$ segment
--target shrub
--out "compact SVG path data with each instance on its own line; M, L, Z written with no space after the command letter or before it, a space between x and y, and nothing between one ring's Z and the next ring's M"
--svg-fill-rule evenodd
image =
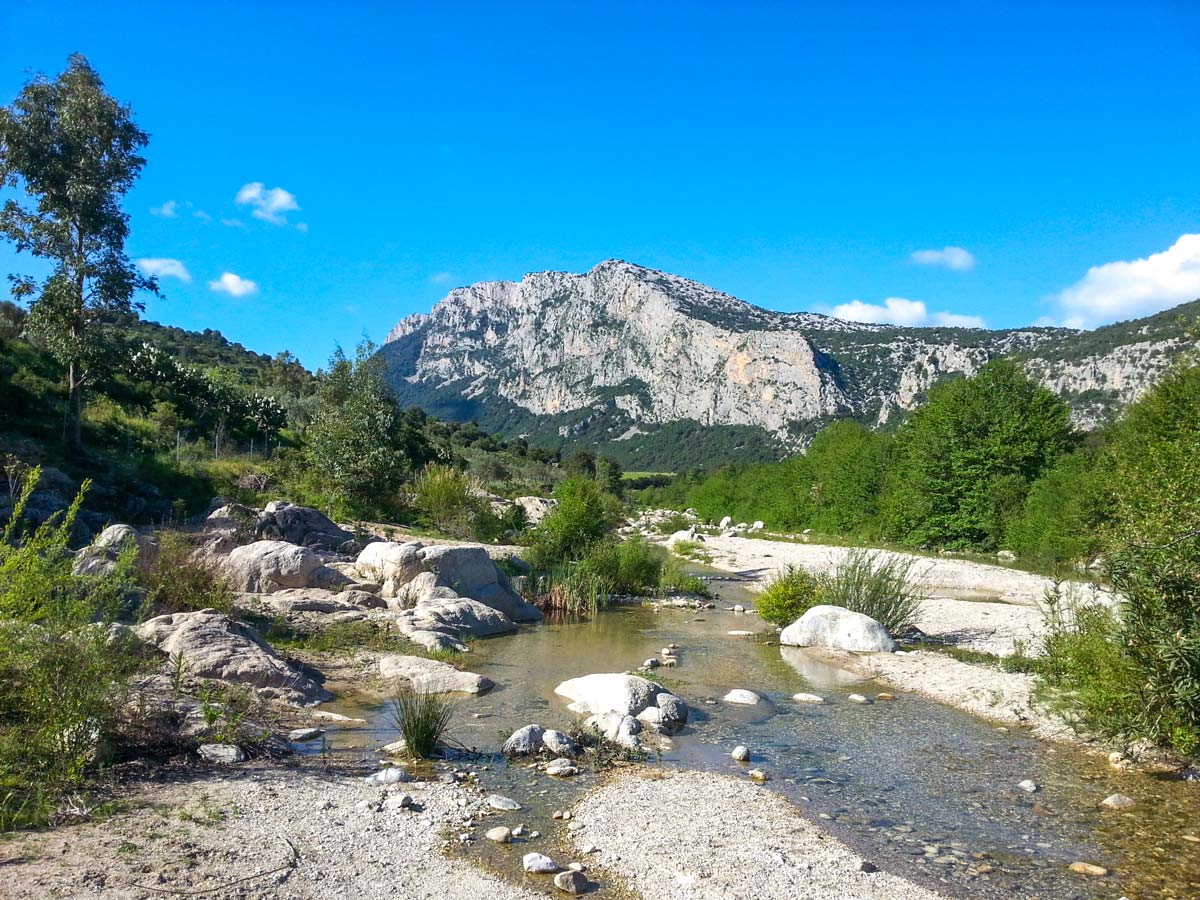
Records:
M674 594L693 594L704 597L712 596L705 582L700 579L685 572L679 560L673 558L669 558L664 561L659 581L659 595Z
M194 547L185 534L173 531L162 531L157 534L159 549L157 558L143 569L140 579L146 590L146 603L152 615L192 611L210 608L228 612L233 607L234 595L225 581L210 568L193 558Z
M443 533L459 536L466 536L472 532L472 523L479 509L479 500L474 494L474 483L467 473L446 465L432 464L425 467L412 484L411 503L427 523Z
M530 548L527 559L536 569L549 570L560 564L580 559L590 547L610 532L620 520L620 505L616 498L604 493L596 482L589 478L577 477L562 480L553 491L558 504L530 533Z
M455 707L453 702L438 694L407 690L400 690L392 700L391 717L397 729L405 741L408 753L419 758L429 758L434 754L453 717Z
M638 537L621 542L604 541L594 546L578 565L577 570L584 577L591 577L607 586L608 591L615 593L644 595L655 592L659 586L663 567L663 556Z
M913 626L925 599L922 582L912 579L912 570L917 561L892 554L855 549L849 552L833 573L820 578L822 602L866 615L881 623L891 634L898 634Z
M810 608L823 602L821 585L817 578L798 566L791 565L772 576L756 600L755 606L761 618L778 626L788 626Z

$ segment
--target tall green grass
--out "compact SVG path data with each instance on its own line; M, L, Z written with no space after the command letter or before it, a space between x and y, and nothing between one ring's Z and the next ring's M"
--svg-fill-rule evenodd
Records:
M392 699L390 712L393 723L404 740L408 753L419 758L431 758L436 751L453 718L455 707L454 702L439 694L419 692L401 688Z

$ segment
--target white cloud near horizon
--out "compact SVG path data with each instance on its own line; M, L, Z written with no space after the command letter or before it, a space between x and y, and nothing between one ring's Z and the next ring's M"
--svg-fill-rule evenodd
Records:
M179 260L170 258L140 258L134 261L140 270L149 275L161 278L177 278L189 284L192 279L183 262Z
M1184 234L1167 250L1136 260L1111 262L1089 268L1084 277L1055 296L1061 324L1073 328L1088 328L1152 314L1182 303L1200 299L1200 234Z
M276 225L286 225L286 212L301 210L294 195L285 189L278 187L267 189L262 181L245 184L238 192L234 201L239 205L247 205L252 207L252 216Z
M967 271L973 268L976 263L975 257L967 249L957 246L947 246L939 250L935 249L918 250L911 255L912 261L921 265L936 266L958 271Z
M150 208L151 215L167 218L177 218L178 201L168 200L158 206Z
M965 315L942 311L930 313L923 301L895 297L885 298L882 304L871 304L855 300L835 306L831 315L845 320L877 324L889 324L912 327L942 326L946 327L985 328L986 324L982 317Z
M429 277L429 283L435 285L443 285L448 284L454 280L454 276L448 271L440 271Z
M243 278L231 272L224 272L219 279L209 282L209 288L215 292L222 293L238 298L251 295L257 292L258 286L254 281Z

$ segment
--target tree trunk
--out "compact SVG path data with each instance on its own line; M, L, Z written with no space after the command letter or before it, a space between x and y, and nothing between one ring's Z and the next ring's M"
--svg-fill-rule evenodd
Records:
M76 457L80 455L82 451L81 421L82 417L82 380L80 376L78 361L73 360L69 363L68 372L69 402L66 429L66 448L69 456Z

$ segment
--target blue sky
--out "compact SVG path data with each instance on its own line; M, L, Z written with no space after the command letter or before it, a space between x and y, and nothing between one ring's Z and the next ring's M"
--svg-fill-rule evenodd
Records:
M995 328L1051 321L1088 325L1131 317L1200 295L1200 215L1200 4L1182 2L710 3L407 4L38 2L7 0L0 4L0 104L9 102L32 71L59 72L69 52L83 51L152 137L145 174L127 200L133 223L129 253L191 276L162 278L166 299L148 303L149 317L191 328L214 327L257 351L293 350L310 366L323 365L336 342L352 346L365 331L379 341L399 317L428 308L452 286L546 269L582 270L613 256L691 277L763 306L918 323L982 319ZM29 269L7 248L0 248L0 273Z

